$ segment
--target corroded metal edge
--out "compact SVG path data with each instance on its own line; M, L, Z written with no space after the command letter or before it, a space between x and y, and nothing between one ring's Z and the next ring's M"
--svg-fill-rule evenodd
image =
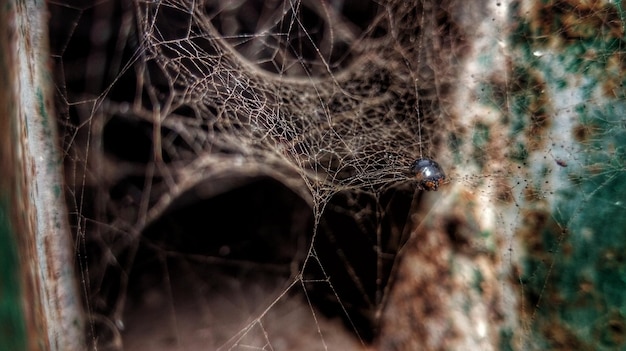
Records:
M10 103L7 108L7 123L11 127L4 132L10 134L11 145L8 158L13 161L14 167L7 168L13 172L9 178L10 189L11 218L14 222L14 235L17 242L24 317L26 328L27 350L84 350L83 323L80 300L75 277L72 245L63 192L62 165L56 142L55 120L53 106L51 77L48 61L47 13L45 3L40 1L8 1L2 9L7 34L9 50L4 51L7 74L6 93Z

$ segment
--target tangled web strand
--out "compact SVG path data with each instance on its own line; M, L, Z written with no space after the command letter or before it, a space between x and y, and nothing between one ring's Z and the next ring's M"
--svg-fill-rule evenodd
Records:
M426 28L418 28L424 9L403 4L390 4L374 18L373 23L364 33L345 33L346 28L334 29L334 23L327 23L324 42L347 35L351 40L350 54L354 57L345 67L331 61L333 42L329 43L330 49L317 48L300 12L307 5L321 7L327 16L318 19L329 21L340 17L331 6L323 4L282 3L274 10L282 15L273 19L276 27L289 28L289 32L262 31L258 33L225 38L214 27L208 5L186 8L174 1L139 7L141 43L137 59L146 62L137 73L145 76L139 101L134 102L144 112L137 115L154 125L154 161L177 164L162 169L174 188L197 182L196 175L204 176L225 163L231 167L238 162L225 162L219 158L229 158L264 171L279 169L299 174L318 209L333 193L348 189L374 190L378 187L408 179L407 169L420 153L421 148L429 152L432 146L427 138L429 123L420 114L432 116L437 97L430 91L418 91L417 85L433 78L420 73L420 62L428 63L428 57L419 53L419 41L425 40L421 34ZM262 41L271 63L296 65L304 76L291 75L290 67L279 67L287 73L272 74L260 68L261 64L241 55L231 42ZM303 57L293 45L299 41L308 41L314 52L311 59ZM175 134L173 143L156 131L167 130ZM394 30L391 18L396 26L415 26L414 30ZM416 93L422 104L429 107L430 111L419 111ZM290 60L280 57L295 51L296 55ZM387 32L383 37L371 37L383 30ZM171 195L174 189L168 188L167 193Z
M69 166L78 235L83 237L83 251L88 252L94 241L100 252L82 263L81 271L88 276L84 291L95 290L88 307L94 313L103 311L121 328L129 269L141 253L137 240L151 241L150 230L161 225L162 218L185 206L189 191L206 200L241 186L258 177L270 177L295 193L313 210L313 236L323 229L321 219L330 203L333 213L342 213L356 221L360 231L367 221L389 221L384 214L392 200L381 200L390 188L409 185L408 205L417 185L409 169L417 158L433 156L442 138L437 127L446 114L441 107L453 89L454 63L462 58L458 49L462 44L457 9L449 4L408 3L404 1L361 4L305 1L221 3L217 2L168 1L121 4L123 25L117 38L118 49L106 67L114 73L102 92L96 94L93 110L70 104L68 118L61 121L67 155L75 163ZM303 277L309 260L317 262L317 272L354 330L358 321L345 310L341 284L330 282L322 248L327 245L338 254L349 283L377 313L365 313L370 319L381 310L384 285L405 235L406 212L392 215L403 224L383 235L379 224L372 224L375 241L350 242L351 247L361 245L372 253L374 297L369 296L370 289L340 242L353 239L344 228L318 239L310 238L292 247L298 253L289 257L290 275L297 278L279 295L280 299L294 283L300 283L309 300L315 293ZM119 292L111 303L103 283L114 265L120 265ZM93 188L94 208L89 210L82 194ZM65 100L71 102L73 93L69 75ZM109 251L115 263L97 259ZM90 102L91 93L81 92L78 98ZM228 246L224 244L217 255L227 254ZM331 201L336 194L345 194L339 200ZM384 250L386 239L392 249ZM167 257L172 251L158 251ZM60 58L70 60L67 52Z

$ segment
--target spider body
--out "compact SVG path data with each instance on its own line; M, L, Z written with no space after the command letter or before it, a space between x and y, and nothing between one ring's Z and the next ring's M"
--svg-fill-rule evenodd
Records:
M446 176L439 164L433 160L426 158L419 158L414 162L410 168L410 172L414 175L418 182L418 187L422 189L430 191L430 190L437 191L439 186L444 183Z

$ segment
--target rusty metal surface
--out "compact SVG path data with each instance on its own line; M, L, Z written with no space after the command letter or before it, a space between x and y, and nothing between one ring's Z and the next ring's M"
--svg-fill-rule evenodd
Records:
M2 148L3 174L2 178L3 202L3 215L9 224L7 232L14 242L12 257L18 260L11 269L13 274L20 276L9 283L20 293L19 300L13 302L15 308L21 310L23 322L1 320L23 330L23 337L15 334L14 345L7 349L50 350L83 350L83 322L73 266L73 251L65 207L61 205L64 200L60 158L57 146L48 58L46 10L44 2L35 1L9 1L2 5L2 46L3 91ZM22 327L14 323L23 323Z

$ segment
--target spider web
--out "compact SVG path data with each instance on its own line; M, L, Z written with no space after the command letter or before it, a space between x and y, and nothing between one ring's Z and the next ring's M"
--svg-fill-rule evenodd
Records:
M91 349L334 350L496 349L501 348L530 349L567 344L563 336L543 332L548 342L530 337L544 326L542 306L552 302L566 270L561 252L568 248L568 232L578 231L596 194L611 190L624 173L622 146L590 156L586 148L603 149L597 128L619 140L626 126L604 114L608 127L595 124L594 89L559 90L568 70L546 64L541 67L558 78L538 74L531 62L559 53L557 44L537 38L560 31L527 18L543 18L533 4L490 2L249 1L105 1L85 6L80 1L51 1L51 41L69 206L75 238L78 269L88 317L87 338ZM436 193L423 193L407 170L418 157L430 157L443 166L449 182ZM623 25L615 6L577 7L580 20L610 22L606 36L623 38ZM565 34L582 40L585 28L566 27ZM615 92L616 109L624 108L623 92ZM570 129L579 131L579 140L559 133ZM552 101L536 91L550 91L560 99ZM548 10L573 10L561 2ZM605 310L595 318L616 320ZM572 179L591 178L592 184ZM562 195L577 203L562 202Z

